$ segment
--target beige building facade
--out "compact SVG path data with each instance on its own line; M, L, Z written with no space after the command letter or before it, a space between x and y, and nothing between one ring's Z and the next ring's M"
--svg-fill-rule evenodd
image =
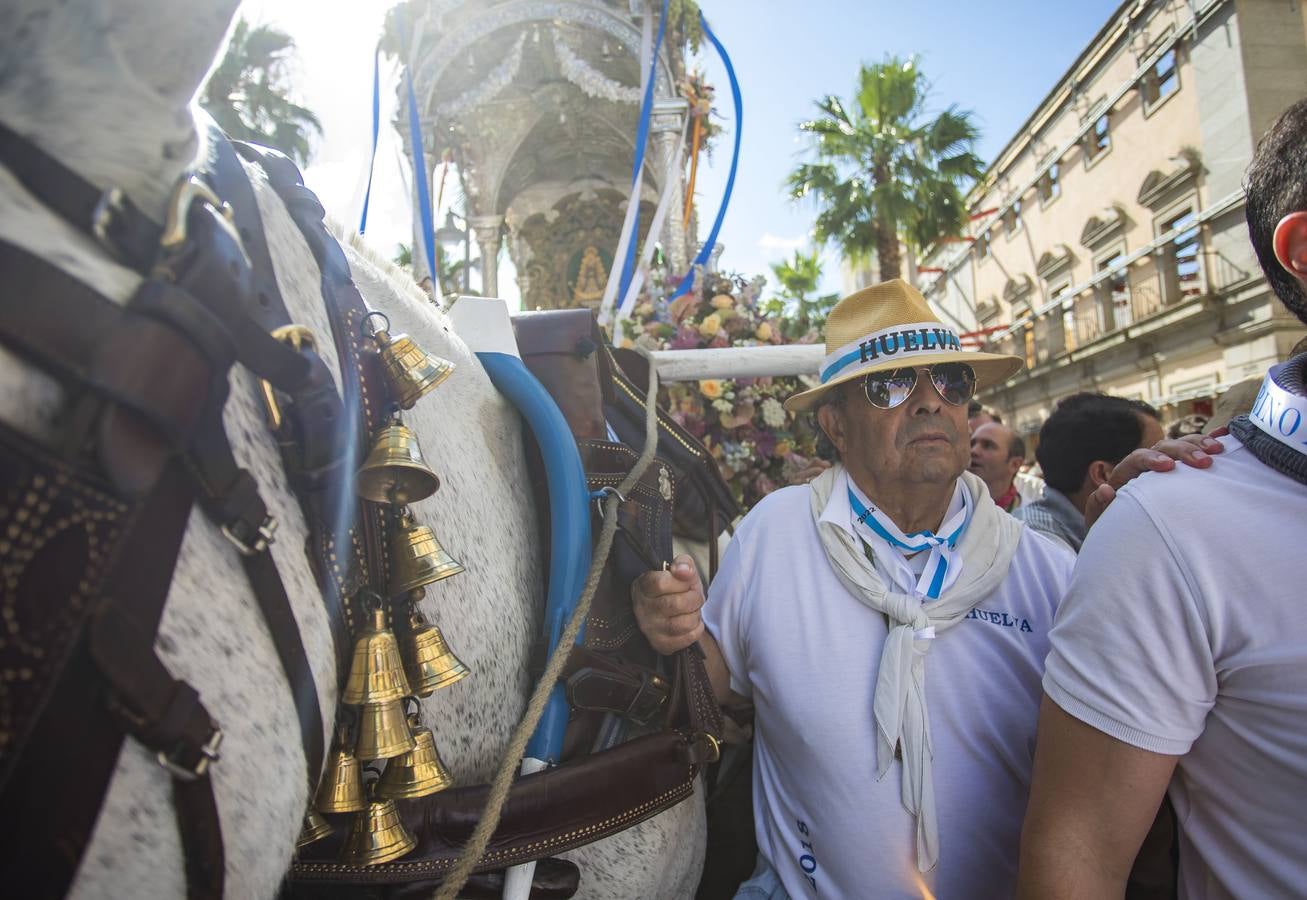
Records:
M921 262L917 282L942 315L991 348L1026 357L1027 370L982 398L1024 434L1034 434L1059 398L1079 390L1096 390L1146 400L1160 409L1165 423L1191 413L1210 414L1217 399L1231 384L1260 375L1304 336L1303 328L1274 300L1246 236L1242 181L1257 139L1280 112L1307 93L1307 9L1289 0L1131 0L1120 7L998 157L968 200L973 222L965 240L936 246Z

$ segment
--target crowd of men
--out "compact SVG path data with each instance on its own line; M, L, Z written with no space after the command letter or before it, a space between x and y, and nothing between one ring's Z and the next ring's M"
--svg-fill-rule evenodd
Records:
M707 597L688 558L638 579L631 591L640 628L660 652L699 643L719 702L749 699L755 708L753 798L759 863L736 897L954 897L1095 898L1126 896L1150 866L1156 895L1189 898L1298 896L1307 891L1307 830L1301 826L1301 799L1307 795L1307 617L1300 614L1296 531L1307 512L1307 353L1270 369L1249 412L1231 420L1226 436L1167 441L1156 410L1144 403L1090 392L1063 398L1042 426L1034 454L1043 476L1042 490L1023 480L1024 442L1008 425L968 403L1021 368L1022 360L916 337L947 330L915 288L896 280L849 295L829 314L820 382L786 401L790 411L811 411L833 448L835 463L765 498L740 522ZM1270 285L1289 310L1307 325L1307 100L1284 112L1260 142L1246 184L1249 235ZM1175 811L1174 850L1164 837L1159 862L1140 854L1158 831L1165 796Z

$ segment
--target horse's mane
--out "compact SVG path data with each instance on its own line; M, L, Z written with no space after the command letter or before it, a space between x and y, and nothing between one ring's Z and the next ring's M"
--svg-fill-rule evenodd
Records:
M325 219L326 227L342 246L348 246L388 277L396 288L402 290L407 297L417 303L431 303L431 297L418 286L411 271L398 265L367 242L364 236L345 226L333 216L328 214Z

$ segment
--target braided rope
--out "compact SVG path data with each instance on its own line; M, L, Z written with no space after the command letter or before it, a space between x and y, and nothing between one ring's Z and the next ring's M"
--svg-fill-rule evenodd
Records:
M532 694L523 717L514 731L504 757L492 782L485 809L458 861L443 881L434 900L454 900L481 859L498 824L525 748L544 710L550 694L560 675L588 613L615 536L619 498L610 491L603 501L603 524L582 594ZM617 490L617 494L626 496L640 479L654 458L657 445L656 403L658 382L655 364L648 352L640 347L639 352L649 360L649 383L645 401L645 440L642 453Z

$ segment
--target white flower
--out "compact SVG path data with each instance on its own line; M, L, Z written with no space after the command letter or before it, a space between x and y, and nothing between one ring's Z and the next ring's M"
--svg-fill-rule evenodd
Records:
M782 428L786 422L786 417L782 404L773 397L766 397L761 406L761 413L763 421L769 428Z

